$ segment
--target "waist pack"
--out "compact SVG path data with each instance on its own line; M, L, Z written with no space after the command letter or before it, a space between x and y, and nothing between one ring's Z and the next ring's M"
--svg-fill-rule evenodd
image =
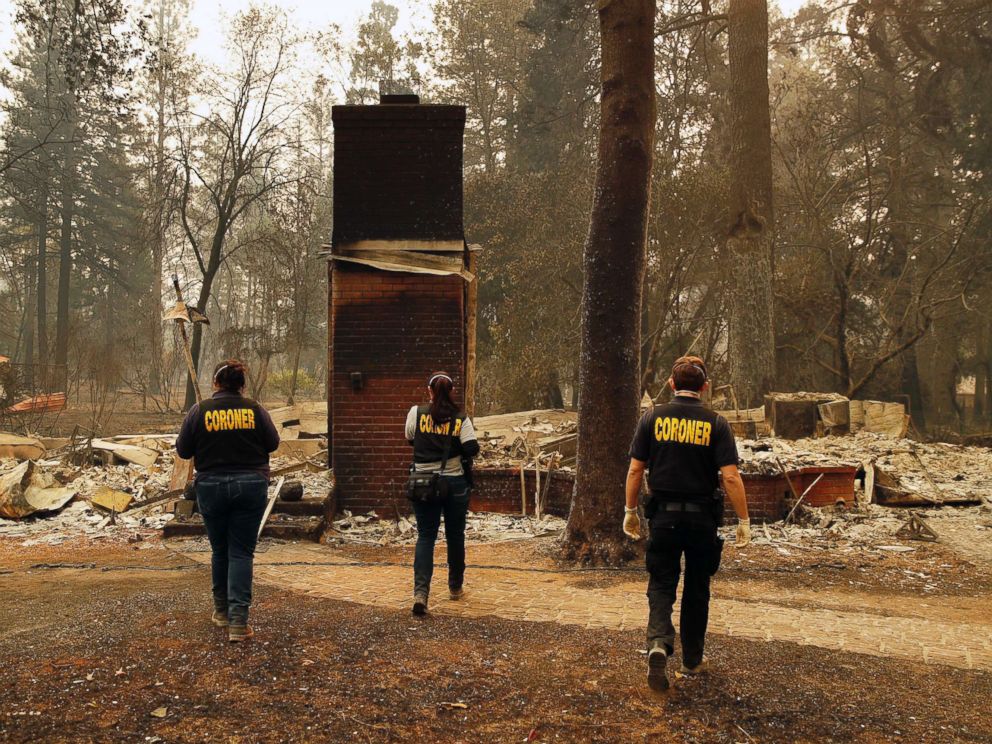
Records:
M448 496L450 488L449 483L438 473L425 473L411 472L406 485L408 499L413 502L441 502Z
M448 460L454 435L452 426L452 433L447 437L440 470L436 473L428 473L416 472L415 465L411 465L411 471L406 484L407 497L411 502L434 503L442 502L448 497L450 490L450 483L439 474L444 471Z

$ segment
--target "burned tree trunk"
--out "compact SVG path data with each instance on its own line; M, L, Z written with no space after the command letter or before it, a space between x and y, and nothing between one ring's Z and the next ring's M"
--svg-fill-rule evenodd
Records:
M632 437L638 417L640 345L640 316L655 118L654 61L655 0L600 0L598 7L601 34L602 66L601 122L595 192L590 225L584 251L584 278L579 385L580 389L577 476L566 536L566 551L570 558L613 561L625 558L630 549L622 534L621 525L628 442Z
M773 319L772 269L774 228L772 199L771 133L768 76L768 17L766 0L730 0L728 10L728 30L730 134L730 208L727 241L729 264L734 277L729 324L729 348L730 378L741 405L754 406L770 388L775 372L775 341Z

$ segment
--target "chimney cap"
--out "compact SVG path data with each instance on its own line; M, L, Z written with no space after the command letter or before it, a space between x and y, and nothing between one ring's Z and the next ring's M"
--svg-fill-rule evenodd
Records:
M420 103L419 95L411 93L381 93L379 101L380 104L398 104L415 105Z

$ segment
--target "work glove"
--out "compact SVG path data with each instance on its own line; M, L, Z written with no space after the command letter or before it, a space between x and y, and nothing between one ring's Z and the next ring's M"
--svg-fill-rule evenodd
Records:
M742 518L744 519L739 519L736 534L736 547L743 547L749 544L751 540L750 522L749 518Z
M638 516L636 507L632 509L625 506L625 515L623 523L623 531L630 539L637 540L641 539L640 526L640 521Z

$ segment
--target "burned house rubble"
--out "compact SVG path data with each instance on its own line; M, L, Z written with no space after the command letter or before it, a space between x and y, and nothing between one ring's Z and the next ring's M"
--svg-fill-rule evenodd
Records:
M915 540L956 540L992 560L992 448L908 439L901 405L846 402L852 412L844 434L818 416L806 423L813 435L795 439L774 435L762 409L724 412L739 432L738 447L752 518L766 524L755 531L755 543L827 545L845 549L897 552L911 549ZM91 538L151 535L163 530L166 536L203 535L202 520L191 511L175 478L174 433L98 437L88 436L59 439L5 434L0 437L0 534L32 541L60 542L75 534ZM577 413L564 410L535 410L475 418L482 450L477 460L468 541L491 542L561 533L569 510L576 466ZM340 476L327 466L330 435L325 401L313 401L271 409L282 443L273 460L272 508L262 535L287 539L379 545L412 543L416 524L408 509L393 507L393 502L349 502L339 497ZM816 399L834 417L846 399L801 395L798 400ZM389 497L400 505L398 491Z

